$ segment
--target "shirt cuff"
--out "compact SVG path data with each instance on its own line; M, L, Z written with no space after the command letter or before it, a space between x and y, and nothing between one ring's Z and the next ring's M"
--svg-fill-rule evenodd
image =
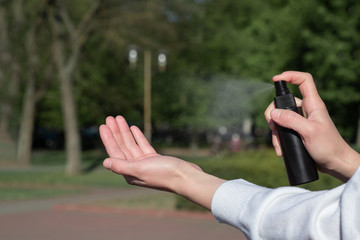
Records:
M225 223L233 226L244 232L245 234L249 233L250 229L249 224L252 222L251 217L244 213L248 206L250 200L255 195L261 191L269 191L270 189L256 185L241 179L224 182L218 189L217 189L213 197L211 205L211 209L212 213L215 217L218 222Z

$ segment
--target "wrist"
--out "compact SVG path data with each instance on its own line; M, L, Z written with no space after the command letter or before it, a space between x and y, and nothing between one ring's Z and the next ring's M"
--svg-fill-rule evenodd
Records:
M345 168L344 175L347 179L348 180L352 177L360 165L360 154L353 149L349 146L349 147L348 153L344 161Z
M337 167L334 171L335 172L337 176L335 176L344 182L347 182L354 174L360 165L360 154L358 153L348 145L346 145L346 146L342 152L338 157L339 160L337 162L339 163Z
M203 206L209 210L211 209L211 203L213 196L215 192L221 184L225 182L225 180L221 179L197 169L193 168L194 169L188 169L182 172L176 193L199 205Z

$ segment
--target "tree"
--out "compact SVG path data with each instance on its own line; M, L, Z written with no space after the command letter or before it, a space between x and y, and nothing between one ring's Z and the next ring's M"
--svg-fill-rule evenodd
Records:
M360 83L359 79L360 73L360 62L358 61L360 54L360 37L358 33L360 25L360 2L348 0L346 1L306 1L313 6L308 11L308 18L304 21L305 25L302 31L302 36L304 44L303 59L304 67L307 71L312 72L316 80L321 95L327 105L329 111L335 123L344 137L349 141L356 140L357 146L360 147Z
M58 75L61 90L62 108L64 118L65 130L65 139L67 160L66 173L71 175L78 174L81 170L81 142L80 133L78 125L77 114L73 92L73 74L78 62L82 47L89 36L92 27L91 22L98 12L103 1L102 0L92 1L92 6L82 16L78 16L80 20L77 27L69 14L69 9L66 8L64 1L54 1L50 0L48 1L50 8L50 25L53 33L52 48L54 61Z
M48 51L42 51L42 54L39 53L38 45L46 46L46 43L41 41L36 36L40 35L42 25L44 25L45 21L43 14L45 10L44 4L39 6L40 11L35 11L35 15L33 16L26 14L29 26L27 28L24 40L26 48L26 54L27 64L24 64L24 72L26 72L26 78L24 75L25 90L22 107L22 113L20 125L17 152L17 161L23 165L30 165L31 151L33 136L34 123L36 111L36 104L44 95L51 77L52 67L51 61L49 61ZM31 5L33 11L35 6ZM41 59L45 59L45 62L41 61Z
M238 129L246 118L255 115L264 128L268 129L263 117L263 111L271 98L264 99L260 108L250 99L252 95L248 92L247 97L239 86L252 86L252 90L256 90L254 86L270 89L271 77L292 64L298 53L299 45L293 43L299 36L297 28L300 23L298 19L291 17L293 13L288 8L288 4L283 4L278 1L226 1L198 1L198 11L193 11L191 15L176 22L179 42L177 50L174 57L177 61L175 72L165 81L167 85L174 86L170 82L175 81L177 85L172 96L164 96L163 102L159 103L163 117L166 110L174 114L167 115L173 125L185 124L199 127L214 128L216 121L220 124L229 124L231 116L232 125L238 125ZM214 104L215 100L225 88L227 84L234 95L238 87L238 96L227 103L222 102L222 107L217 108L218 113L213 114L215 106L220 106L219 102ZM176 96L181 99L187 96L197 100L190 104L186 101L178 101L172 104L172 109L165 109L164 105ZM220 114L221 110L226 110L233 116ZM247 111L240 105L245 102L249 105ZM259 82L268 82L269 84L256 84ZM219 123L219 114L223 121ZM159 93L168 92L162 89ZM230 98L226 93L222 96ZM241 95L244 101L239 101ZM208 93L203 95L202 90ZM193 77L192 81L186 80ZM187 88L182 86L191 86Z
M185 3L191 3L191 1L176 1L150 0L144 1L121 1L113 2L113 8L117 13L117 17L114 17L110 20L106 19L101 21L110 21L110 25L106 28L102 30L108 38L117 44L121 44L126 50L130 45L134 45L139 51L139 55L144 55L144 64L146 70L144 72L144 87L140 89L144 91L144 129L145 135L149 138L151 134L150 107L151 103L145 96L149 96L149 80L151 75L151 53L162 51L172 54L177 42L174 22L180 16L183 9L181 6L185 6Z
M0 73L0 84L1 88L0 97L0 141L7 143L7 150L1 152L6 152L10 151L9 155L4 157L13 159L5 159L7 160L11 160L15 159L15 146L12 134L9 133L10 124L19 95L20 79L20 70L21 66L19 52L14 43L18 42L19 37L22 33L23 23L23 19L20 11L21 7L21 1L14 1L11 3L4 1L0 1L0 66L1 64Z
M15 112L17 115L17 104L21 96L22 90L21 86L25 86L26 90L20 124L19 139L17 146L17 162L23 164L28 164L30 157L32 138L32 134L35 111L35 104L36 100L39 96L37 86L39 76L38 72L39 68L39 55L36 49L36 42L35 37L44 19L43 13L44 11L44 4L39 4L34 1L29 1L15 0L10 3L2 1L0 6L1 30L2 39L1 37L2 56L1 81L3 85L3 92L1 100L1 136L10 142L9 123ZM13 155L11 158L15 157L15 149ZM25 52L21 46L25 46ZM20 122L15 121L16 125Z

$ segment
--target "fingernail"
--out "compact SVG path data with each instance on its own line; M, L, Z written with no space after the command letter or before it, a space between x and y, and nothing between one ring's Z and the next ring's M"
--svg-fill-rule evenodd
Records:
M108 169L111 170L112 160L110 159L105 159L103 163L103 166Z
M277 156L281 157L279 156L281 156L281 152L279 146L276 146L275 149Z
M268 122L268 124L272 131L276 130L275 129L275 125L273 120L271 118Z
M280 74L273 76L273 79L277 78Z
M273 79L277 79L278 77L282 75L283 74L278 74L274 76L273 75Z

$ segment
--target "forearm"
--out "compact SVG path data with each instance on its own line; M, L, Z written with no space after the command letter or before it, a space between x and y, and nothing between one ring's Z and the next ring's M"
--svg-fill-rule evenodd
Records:
M209 210L211 209L211 202L214 195L219 186L225 182L225 180L219 178L196 169L187 169L180 172L180 176L175 188L174 187L174 192L186 198L195 203L204 207Z

